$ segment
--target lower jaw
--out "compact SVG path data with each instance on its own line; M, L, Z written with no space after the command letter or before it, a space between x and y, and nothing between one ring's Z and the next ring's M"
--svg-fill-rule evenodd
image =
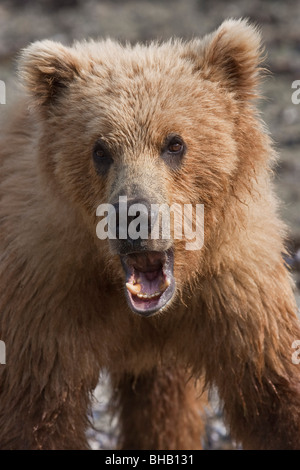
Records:
M158 297L150 299L140 299L139 297L132 295L126 288L126 295L128 304L131 310L136 313L145 317L149 317L163 311L171 302L174 296L175 288L175 281L173 280L168 288Z

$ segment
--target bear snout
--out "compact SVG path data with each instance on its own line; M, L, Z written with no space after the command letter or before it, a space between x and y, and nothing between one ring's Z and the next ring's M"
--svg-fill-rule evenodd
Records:
M112 204L113 209L108 219L108 224L111 235L109 238L110 247L114 253L121 255L126 255L132 253L148 251L164 251L170 248L173 241L161 239L161 234L158 217L159 211L159 206L148 198L129 198L120 195L118 201Z

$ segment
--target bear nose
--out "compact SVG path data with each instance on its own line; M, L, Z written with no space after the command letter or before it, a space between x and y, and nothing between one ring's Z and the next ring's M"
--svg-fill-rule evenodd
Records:
M150 201L144 198L133 198L127 200L127 205L125 206L118 202L113 204L116 216L116 238L120 240L124 240L134 248L139 248L141 244L141 240L150 238L151 228L155 223L157 216L156 212L151 211L151 205Z

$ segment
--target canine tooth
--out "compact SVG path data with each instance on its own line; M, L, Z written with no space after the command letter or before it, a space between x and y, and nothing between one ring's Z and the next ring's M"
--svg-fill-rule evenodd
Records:
M135 285L134 285L130 283L126 283L126 286L129 291L134 295L138 295L138 293L139 293L141 289L141 285L136 283Z
M166 288L170 286L170 281L167 277L160 285L160 290L161 292L165 290L166 290Z

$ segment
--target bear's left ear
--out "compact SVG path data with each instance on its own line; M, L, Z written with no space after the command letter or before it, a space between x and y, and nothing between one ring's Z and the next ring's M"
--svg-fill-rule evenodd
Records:
M39 106L48 106L55 103L57 99L65 90L76 75L79 75L79 62L76 58L71 49L60 44L49 40L34 42L28 47L22 51L19 61L19 72L21 80L29 92L33 99L33 104Z
M194 41L194 45L190 50L193 54L196 68L204 78L217 82L223 87L228 90L234 92L236 97L242 100L254 97L256 96L256 90L259 80L260 64L263 60L260 34L256 28L252 26L245 20L227 20L213 33L204 37L201 42Z

